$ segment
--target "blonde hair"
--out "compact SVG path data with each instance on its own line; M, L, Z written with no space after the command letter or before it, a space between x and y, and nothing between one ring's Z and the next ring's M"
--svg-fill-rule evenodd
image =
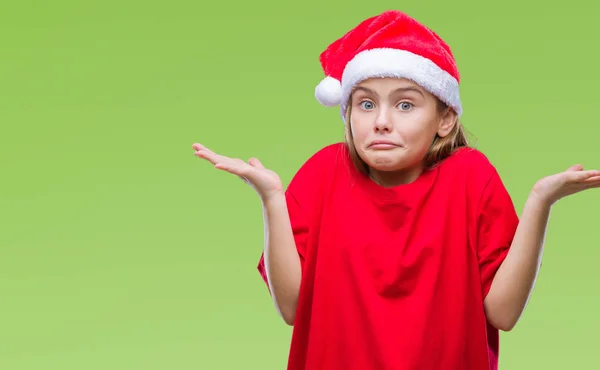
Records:
M425 168L429 169L434 167L457 150L457 149L469 146L466 131L458 119L449 134L443 137L436 135L432 143L425 156L424 160ZM351 119L352 95L348 100L347 108L345 116L346 125L345 126L345 143L349 151L352 162L358 171L365 175L369 175L369 167L359 155L354 145L352 132L350 122ZM449 106L436 97L437 101L437 109L440 114L444 113Z

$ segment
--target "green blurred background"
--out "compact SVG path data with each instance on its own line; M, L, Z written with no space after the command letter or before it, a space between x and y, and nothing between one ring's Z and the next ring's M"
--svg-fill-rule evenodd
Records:
M362 20L389 8L400 8L429 25L451 44L462 74L462 95L465 107L464 124L501 173L519 211L535 180L580 162L587 167L600 167L596 100L598 95L597 5L577 0L567 4L510 0L486 4L475 1L365 2L352 1L258 2L138 1L4 1L0 7L0 177L0 370L91 370L284 369L291 331L276 314L267 291L255 268L264 242L259 198L241 181L192 156L191 144L198 141L224 154L245 158L256 156L288 182L307 157L325 145L342 140L342 125L336 108L324 108L313 99L314 88L323 77L317 57L328 44ZM562 200L554 209L548 235L544 266L533 297L521 322L512 332L502 334L501 369L538 369L591 368L596 361L597 333L600 329L597 283L599 193L592 191Z

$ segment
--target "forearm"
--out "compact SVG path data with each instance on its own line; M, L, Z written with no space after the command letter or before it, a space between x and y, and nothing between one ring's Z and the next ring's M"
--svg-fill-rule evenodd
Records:
M486 314L491 324L502 330L511 330L522 315L533 289L541 264L546 231L551 209L551 205L543 201L532 192L526 202L515 235L510 251L497 272L485 301Z
M263 211L265 236L264 257L266 274L275 306L287 324L292 326L294 321L301 280L301 266L298 252L295 243L285 197L283 193L262 201Z

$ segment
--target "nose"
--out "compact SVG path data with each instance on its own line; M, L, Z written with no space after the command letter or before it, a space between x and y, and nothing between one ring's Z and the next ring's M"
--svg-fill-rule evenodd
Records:
M377 116L374 123L374 131L378 133L383 132L390 132L391 130L391 120L386 111L382 109Z

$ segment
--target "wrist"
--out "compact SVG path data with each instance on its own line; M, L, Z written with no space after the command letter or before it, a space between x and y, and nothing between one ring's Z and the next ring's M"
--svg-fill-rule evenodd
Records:
M277 190L279 191L275 191L262 195L261 196L261 200L264 206L268 206L272 204L278 204L276 203L286 202L285 195L285 191L283 190Z
M548 209L548 210L552 207L555 202L555 200L551 199L548 197L541 194L534 189L533 188L531 192L530 193L526 203L537 208Z

